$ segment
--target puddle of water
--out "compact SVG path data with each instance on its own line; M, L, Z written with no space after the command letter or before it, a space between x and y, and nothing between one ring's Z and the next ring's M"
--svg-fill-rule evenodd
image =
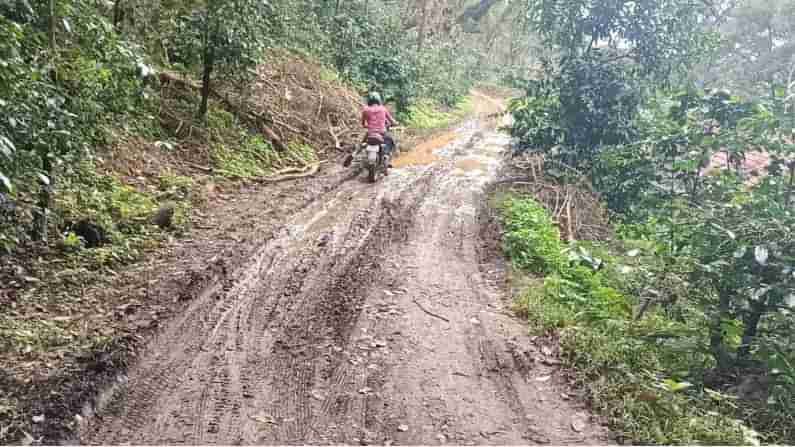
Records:
M448 132L420 144L413 149L405 153L402 153L392 161L392 165L397 168L412 166L422 166L429 165L440 160L440 157L433 152L439 148L449 144L457 138L456 132Z
M482 170L485 168L485 164L480 160L472 158L465 158L458 161L455 166L462 171L467 172L475 170Z

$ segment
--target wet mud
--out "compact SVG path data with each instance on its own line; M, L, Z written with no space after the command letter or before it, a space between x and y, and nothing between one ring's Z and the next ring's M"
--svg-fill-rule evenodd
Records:
M318 195L236 265L193 287L189 306L164 326L94 418L81 432L79 441L86 444L485 444L595 444L605 442L605 430L575 401L562 398L566 386L557 367L542 364L523 322L511 314L504 265L483 239L480 220L485 187L497 175L501 155L510 142L481 116L427 146L418 155L403 154L389 175L373 185L352 178ZM493 110L494 104L484 101L483 110Z

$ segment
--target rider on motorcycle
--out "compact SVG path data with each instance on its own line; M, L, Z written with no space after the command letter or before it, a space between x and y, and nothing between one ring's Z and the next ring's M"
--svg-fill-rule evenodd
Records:
M397 123L392 116L386 107L382 105L382 100L379 92L371 92L368 97L367 106L362 109L362 126L367 129L364 139L365 142L372 138L383 143L387 154L391 153L395 146L394 140L387 130L389 126L395 126Z

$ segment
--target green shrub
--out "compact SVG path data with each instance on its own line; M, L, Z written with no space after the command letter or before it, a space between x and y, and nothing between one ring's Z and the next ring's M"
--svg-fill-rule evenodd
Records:
M734 418L735 410L730 398L690 381L710 365L710 356L699 348L706 341L702 335L707 322L702 313L683 321L671 319L663 308L654 308L637 320L633 314L634 301L627 292L635 287L632 276L621 273L625 260L612 254L608 247L594 242L561 243L555 223L541 205L530 198L509 196L498 201L504 229L503 247L514 266L527 272L545 276L517 296L515 306L519 314L528 318L531 330L537 334L558 333L564 359L573 369L576 383L587 390L594 408L608 417L611 425L626 440L642 443L665 444L733 444L758 442L759 435Z
M73 173L60 179L61 188L56 196L56 206L65 221L76 222L82 219L88 219L106 229L112 241L123 239L123 233L130 234L141 232L148 223L148 219L157 208L157 203L151 195L141 192L109 175L98 174L93 162L85 161L80 163Z
M503 245L506 252L517 268L535 273L550 274L562 271L564 267L563 245L560 240L560 232L545 210L536 202L530 199L516 199L508 197L501 205L503 212L503 223L505 230Z

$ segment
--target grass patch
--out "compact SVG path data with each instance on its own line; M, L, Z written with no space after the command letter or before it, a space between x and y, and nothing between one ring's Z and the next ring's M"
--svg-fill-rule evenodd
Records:
M195 181L165 170L151 182L132 187L114 174L102 173L89 158L66 168L57 179L49 236L50 244L34 252L25 252L0 260L0 306L4 310L0 315L0 394L7 393L0 400L0 443L12 443L33 434L64 430L74 423L72 416L95 387L86 384L113 370L108 362L123 359L127 351L120 346L129 336L128 325L132 326L116 308L121 302L95 298L90 289L108 286L120 268L140 260L170 237L186 230L194 196ZM77 235L76 222L89 222L104 233L103 245L89 248L86 240ZM152 224L151 218L165 200L176 204L171 227L166 231ZM32 424L31 417L40 414L47 415L43 422ZM66 411L66 417L56 417Z
M339 72L335 69L330 67L325 67L325 66L320 69L320 79L327 82L342 82Z
M58 239L55 245L60 249L65 261L74 268L86 268L90 270L98 270L104 267L109 268L139 260L145 251L157 247L164 236L165 232L152 224L151 219L163 201L175 203L175 213L170 233L181 234L187 230L189 216L192 209L192 193L194 184L192 179L165 172L159 176L157 190L140 190L125 184L113 175L98 173L92 162L84 160L71 175L63 179L55 201L61 221L60 226L63 230L54 236ZM84 241L77 236L71 225L84 219L103 229L106 240L100 247L85 249Z
M218 174L228 178L252 178L270 175L282 168L296 166L302 167L310 165L318 161L317 155L313 148L305 144L292 142L287 145L287 151L280 152L275 149L259 135L253 135L243 129L232 114L222 109L214 108L208 112L208 126L211 136L211 158Z
M543 207L529 197L503 195L491 202L499 209L504 230L503 248L516 270L536 275L525 289L516 296L515 307L518 314L529 319L531 330L538 334L554 334L559 337L564 360L573 371L577 384L586 389L595 410L607 416L613 429L626 441L645 444L756 444L761 436L736 419L737 405L734 398L710 389L698 382L699 374L710 366L711 358L699 348L707 341L703 339L705 321L694 318L675 318L661 309L655 308L636 320L632 310L640 303L632 296L637 278L626 266L639 262L636 258L615 253L605 245L589 242L562 243L555 224Z
M420 130L436 129L448 126L461 119L472 112L474 106L470 97L466 97L457 104L455 108L446 111L440 109L431 101L422 101L410 106L405 114L399 118L408 128Z

